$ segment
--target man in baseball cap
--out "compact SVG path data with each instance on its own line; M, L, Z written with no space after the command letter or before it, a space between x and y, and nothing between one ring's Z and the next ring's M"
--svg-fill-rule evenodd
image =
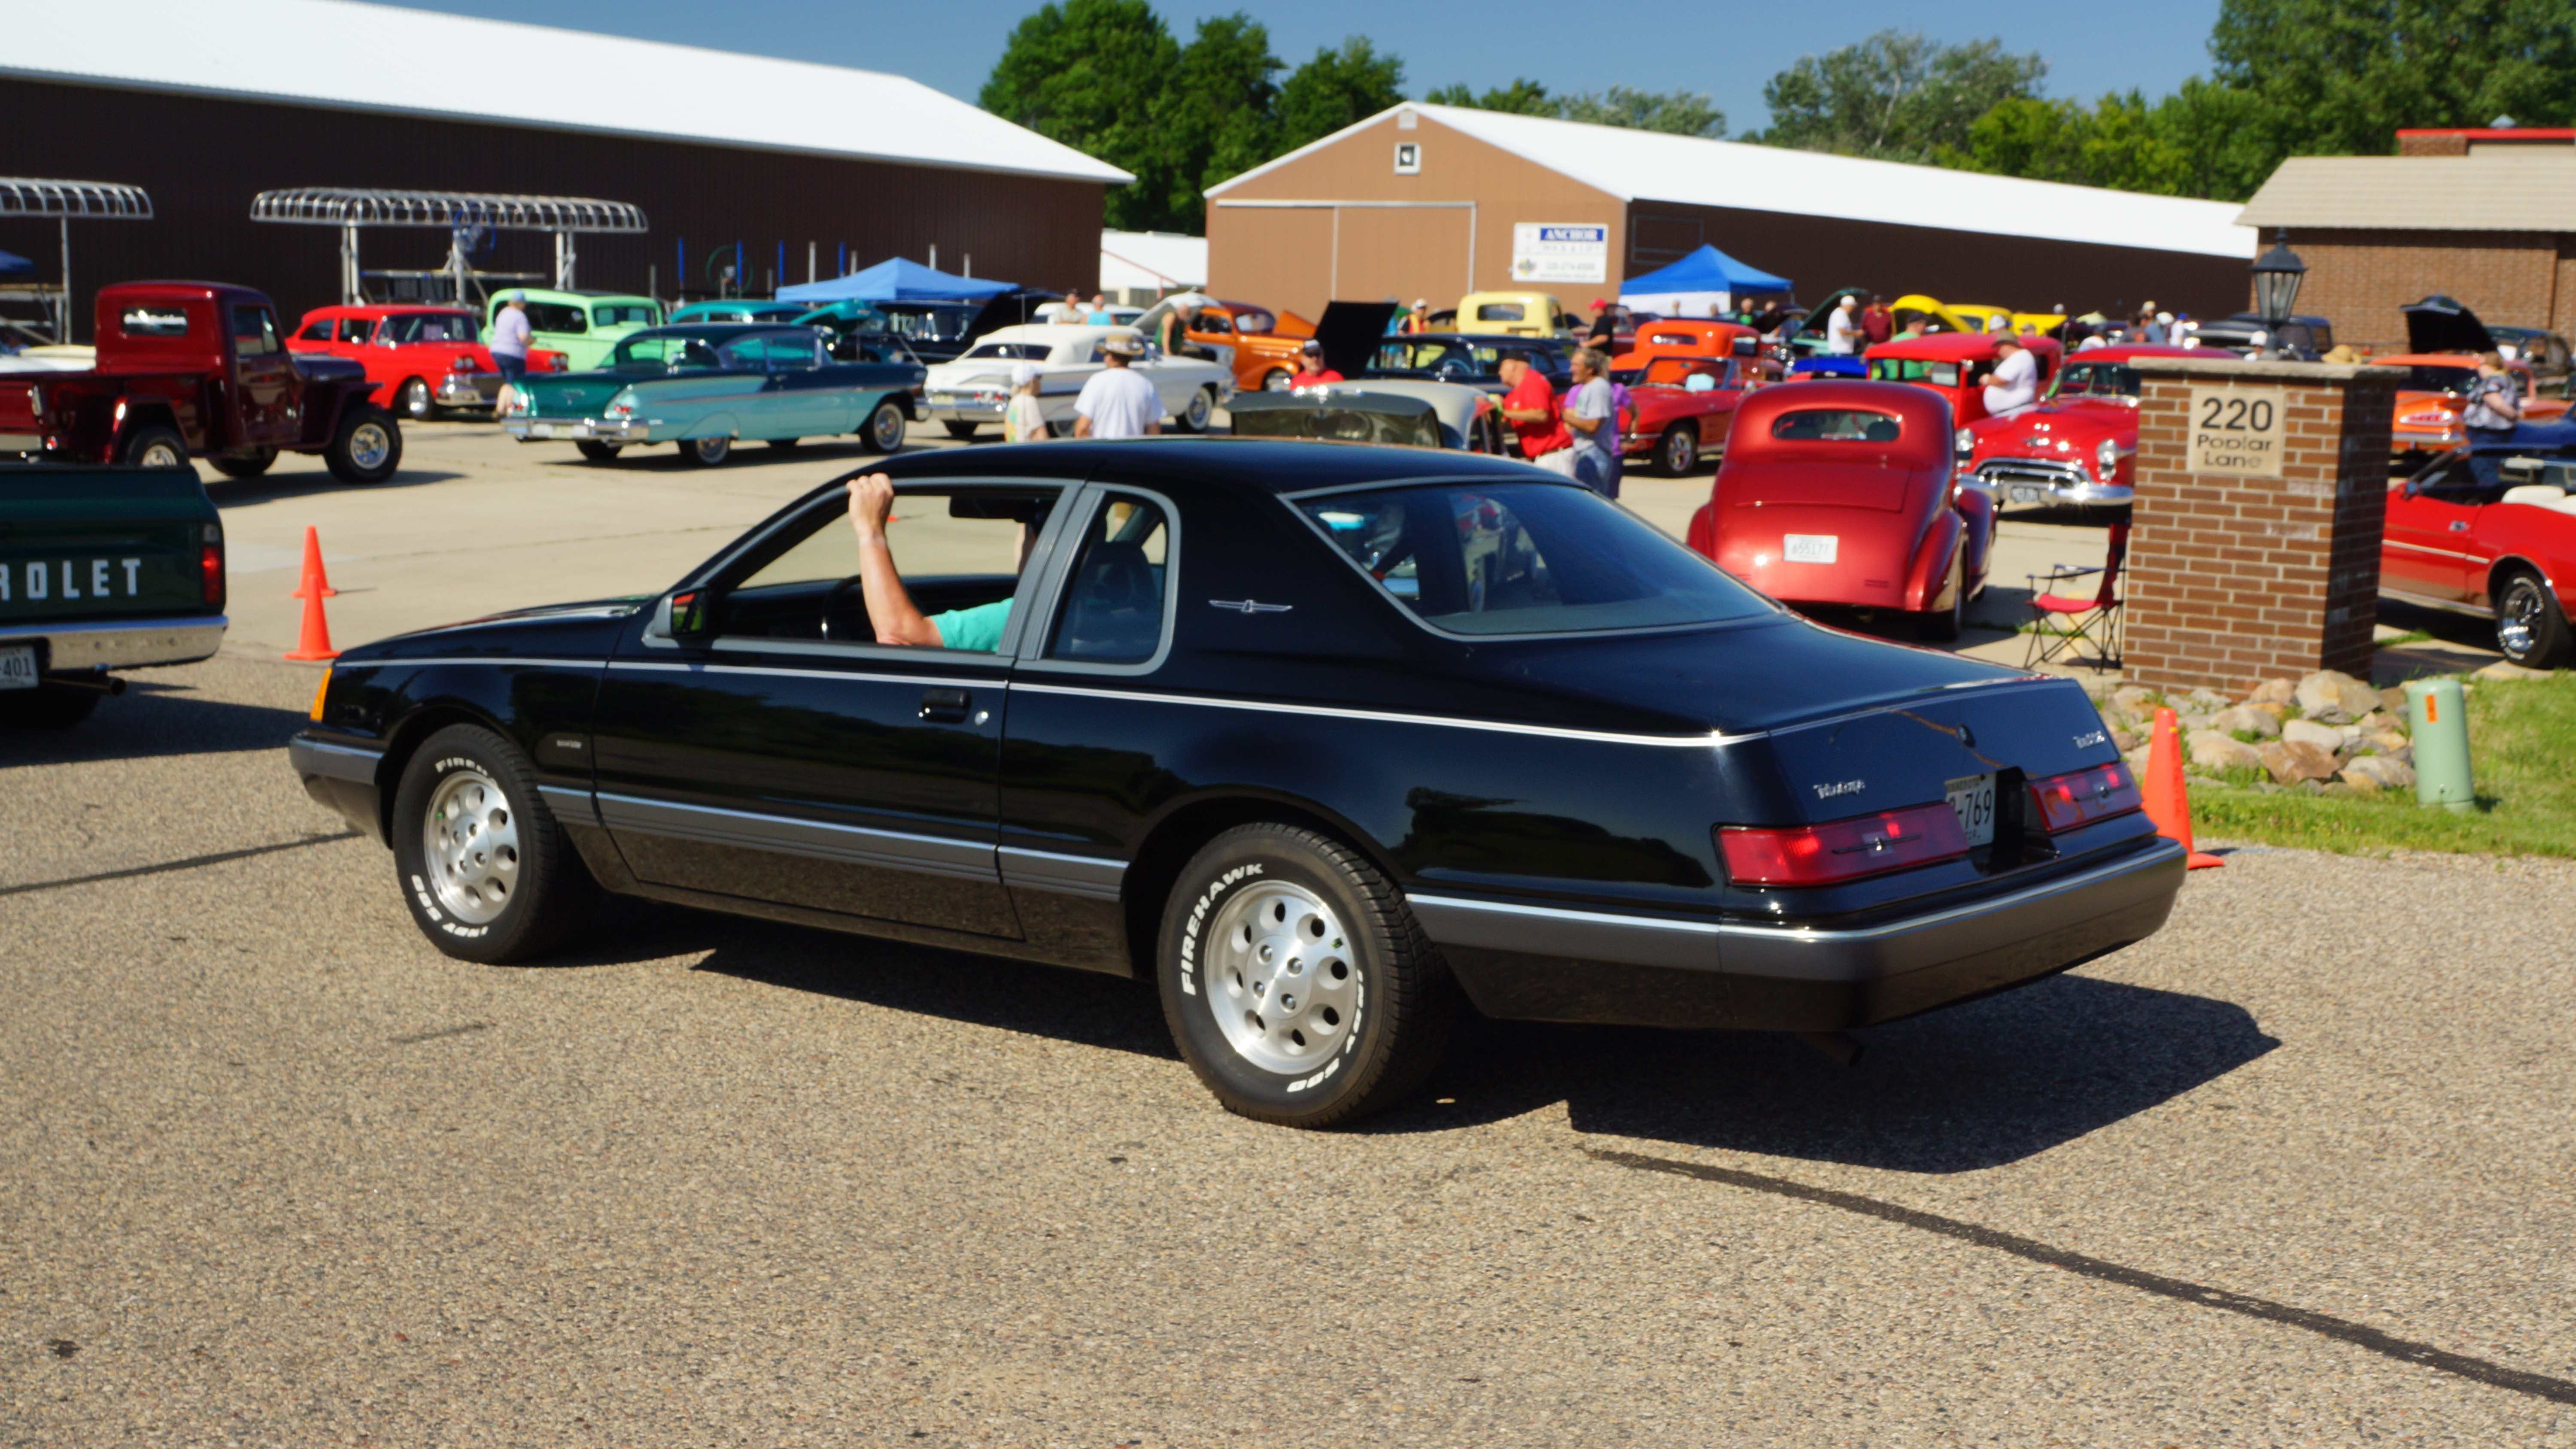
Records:
M1317 385L1345 380L1343 375L1327 366L1318 340L1308 338L1300 346L1300 369L1291 379L1291 388Z

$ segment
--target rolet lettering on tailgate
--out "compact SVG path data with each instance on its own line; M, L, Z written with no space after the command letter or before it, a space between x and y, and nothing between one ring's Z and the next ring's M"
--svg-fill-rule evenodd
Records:
M18 564L0 560L0 603L138 597L141 561L139 557L35 561Z

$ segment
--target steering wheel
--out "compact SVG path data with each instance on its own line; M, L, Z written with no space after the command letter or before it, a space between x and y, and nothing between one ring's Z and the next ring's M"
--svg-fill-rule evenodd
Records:
M863 584L863 575L852 575L838 582L827 596L822 609L819 624L820 637L827 642L876 643L873 631L863 638L855 637L856 629L851 630L854 637L843 639L836 634L833 621L847 592Z

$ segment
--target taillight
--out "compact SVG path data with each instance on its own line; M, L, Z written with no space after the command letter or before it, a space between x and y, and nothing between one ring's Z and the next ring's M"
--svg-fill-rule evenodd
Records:
M1723 826L1715 833L1731 882L1746 885L1811 886L1848 881L1965 855L1968 848L1953 808L1946 802L1860 816L1822 824L1788 828Z
M2030 782L2028 789L2040 825L2047 833L2055 834L2143 808L2142 794L2125 764L2113 763Z
M205 525L200 562L202 598L208 608L222 608L226 599L223 547L220 530L217 525Z

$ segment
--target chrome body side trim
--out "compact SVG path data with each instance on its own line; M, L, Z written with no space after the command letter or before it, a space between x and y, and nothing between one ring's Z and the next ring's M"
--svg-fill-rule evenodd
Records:
M560 820L573 824L596 825L600 823L598 808L590 790L540 784L537 788L539 796Z
M45 643L42 667L49 672L129 668L194 662L211 657L220 648L229 620L223 615L57 623L40 620L0 623L0 644Z
M361 783L374 787L384 756L382 751L326 742L299 733L288 741L289 765L301 774Z
M1127 862L1098 857L1077 856L1004 845L998 849L999 867L1004 885L1112 901L1118 900Z
M1053 684L1014 679L1011 689L1021 691L1317 717L1337 718L1474 730L1542 737L1667 747L1703 748L1727 745L1760 738L1768 731L1733 735L1715 733L1686 736L1640 735L1547 726L1323 706L1313 706Z
M2491 607L2469 604L2461 601L2440 599L2390 588L2383 584L2378 590L2379 596L2397 600L2411 605L2488 620L2493 619L2493 611Z
M600 821L611 829L659 834L714 843L998 884L994 844L844 825L769 814L683 804L600 792L595 797Z

